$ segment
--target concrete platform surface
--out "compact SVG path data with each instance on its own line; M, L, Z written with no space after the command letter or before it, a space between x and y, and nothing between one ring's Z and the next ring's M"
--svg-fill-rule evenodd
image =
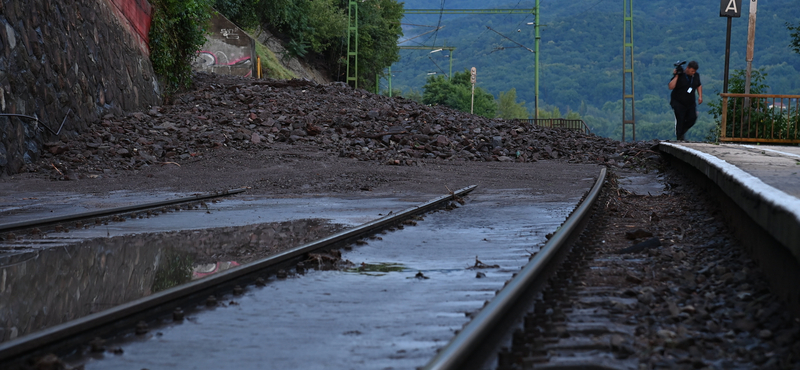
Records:
M800 147L790 146L662 142L659 146L660 150L696 168L722 189L730 198L758 224L788 249L795 258L800 262Z

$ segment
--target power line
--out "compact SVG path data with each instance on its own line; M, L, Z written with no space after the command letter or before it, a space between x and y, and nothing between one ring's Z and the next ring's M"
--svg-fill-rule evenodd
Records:
M486 26L488 29L496 33L506 39L510 41L531 52L534 53L535 51L529 48L510 38L504 35L488 26Z
M429 56L428 58L433 62L433 63L444 75L449 77L445 71L443 71L441 67Z
M442 0L440 4L440 10L438 22L436 27L437 31L433 34L434 40L432 46L436 46L436 40L438 36L438 30L441 25L441 22L444 10L446 0Z
M436 26L424 25L417 24L405 23L399 23L402 25L414 26L421 27L426 27L433 28Z
M401 44L412 40L419 37L424 36L424 35L429 33L438 31L440 29L444 27L440 27L433 30L428 31L418 35L398 42L398 44Z

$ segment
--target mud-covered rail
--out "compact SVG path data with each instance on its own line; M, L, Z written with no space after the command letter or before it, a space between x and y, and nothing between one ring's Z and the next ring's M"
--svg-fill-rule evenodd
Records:
M105 338L114 336L137 327L137 323L144 321L152 321L159 317L171 317L178 307L190 308L201 303L210 296L236 295L241 293L242 287L263 284L263 276L290 267L301 268L296 264L310 253L328 249L365 237L396 225L409 218L437 209L471 192L477 186L473 185L437 198L425 203L333 235L260 260L195 281L156 293L146 297L94 314L62 324L0 344L0 363L11 364L9 368L14 368L13 364L20 365L26 360L51 352L64 354L99 337Z

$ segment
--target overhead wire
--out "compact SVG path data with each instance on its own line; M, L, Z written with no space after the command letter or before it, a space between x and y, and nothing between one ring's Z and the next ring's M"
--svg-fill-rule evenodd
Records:
M510 38L499 32L495 30L488 26L486 26L488 29L496 33L502 37L516 44L520 47L524 48L532 53L536 52L535 51Z
M433 63L442 73L443 74L449 78L451 77L443 70L442 69L429 55L428 57Z
M441 25L441 22L443 15L444 8L446 0L441 0L440 7L439 17L438 22L436 28L437 31L434 33L433 38L434 38L432 46L436 46L436 40L438 36L438 30Z
M438 30L442 29L441 25L445 4L445 0L441 0L440 7L439 17L437 22L436 31L424 41L420 42L413 39L423 35L419 35L403 41L422 46L428 45L428 42L433 38L433 44L430 46L434 46L438 37ZM461 50L467 50L472 48L475 44L479 42L489 29L487 27L482 30L478 36L474 37L472 42L465 47L460 47ZM422 55L418 57L410 60L403 58L406 61L401 65L405 67L418 63L423 58L427 55ZM519 28L519 26L530 18L530 14L528 14L518 23L516 28ZM441 68L433 60L429 55L426 56L444 73ZM502 19L504 24L512 14L508 14ZM511 9L517 9L523 0L519 0L515 6ZM487 55L492 53L497 50L493 50L487 54ZM519 46L529 50L527 47ZM504 47L507 48L517 48L515 47ZM452 57L452 50L449 57ZM509 38L512 42L516 42ZM597 6L596 4L591 7Z

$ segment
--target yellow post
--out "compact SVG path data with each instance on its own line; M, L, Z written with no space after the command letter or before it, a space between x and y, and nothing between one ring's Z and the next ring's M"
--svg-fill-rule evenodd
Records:
M262 78L262 68L260 55L257 55L257 78L260 79Z

